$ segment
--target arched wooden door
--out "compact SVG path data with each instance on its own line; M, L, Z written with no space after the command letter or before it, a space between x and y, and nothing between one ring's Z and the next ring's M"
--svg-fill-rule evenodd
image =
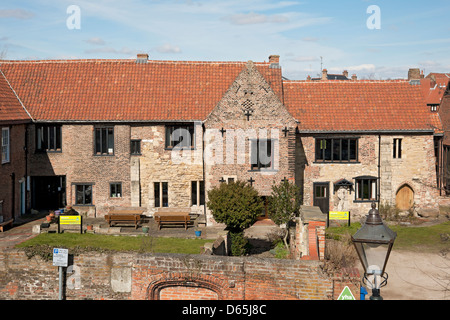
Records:
M396 197L396 205L399 210L404 211L408 210L413 206L414 200L414 192L410 186L406 184L405 183L398 191Z

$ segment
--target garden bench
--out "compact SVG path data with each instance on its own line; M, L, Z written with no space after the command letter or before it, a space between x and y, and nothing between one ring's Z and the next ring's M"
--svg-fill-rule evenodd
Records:
M12 227L12 224L14 220L15 219L12 219L8 220L4 222L0 223L0 228L1 232L5 231L3 230L4 226L11 225Z
M162 212L158 212L154 214L154 218L158 225L159 230L160 230L162 225L167 224L183 224L185 228L186 231L189 223L190 223L190 217L189 212L178 211L164 211Z
M105 219L108 223L110 227L114 224L121 223L134 223L135 227L136 230L138 226L138 225L141 221L141 216L143 212L143 210L112 210L108 213L110 214L105 215Z

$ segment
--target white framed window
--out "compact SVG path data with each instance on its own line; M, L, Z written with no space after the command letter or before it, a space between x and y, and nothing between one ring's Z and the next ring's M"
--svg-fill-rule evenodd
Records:
M2 128L1 145L1 150L2 154L1 158L3 163L1 164L10 162L10 129L8 128Z

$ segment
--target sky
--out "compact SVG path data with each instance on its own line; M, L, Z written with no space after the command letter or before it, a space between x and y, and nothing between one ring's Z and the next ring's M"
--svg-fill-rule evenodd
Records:
M309 75L315 77L321 74L321 68L326 68L329 73L340 74L345 70L361 79L388 79L407 78L408 68L420 68L426 74L433 72L450 72L450 25L447 20L450 9L450 0L423 1L417 0L404 1L368 0L313 1L233 0L68 0L17 0L0 3L0 54L3 59L18 60L53 59L124 59L135 58L137 53L148 53L151 60L224 61L268 61L268 57L273 54L279 55L284 77L302 81Z

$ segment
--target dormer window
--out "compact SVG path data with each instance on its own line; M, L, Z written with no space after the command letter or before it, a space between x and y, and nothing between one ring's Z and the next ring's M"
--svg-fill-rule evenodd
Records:
M430 111L433 112L437 112L438 110L438 106L440 105L436 104L429 104L428 106L430 107Z

